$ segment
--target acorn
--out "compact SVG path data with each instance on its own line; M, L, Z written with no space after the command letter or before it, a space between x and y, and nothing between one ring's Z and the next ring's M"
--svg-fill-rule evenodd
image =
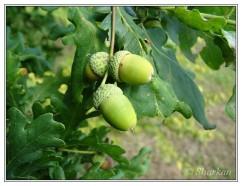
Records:
M153 67L149 61L143 57L139 56L140 55L133 54L128 51L122 50L124 51L119 51L115 53L115 54L111 59L109 63L109 72L116 81L120 82L124 82L131 85L139 85L147 83L151 81L154 71Z
M90 56L89 60L86 66L85 73L87 78L91 80L97 80L103 77L104 76L106 71L107 71L109 58L109 54L106 52L97 52Z
M100 110L105 120L113 127L117 129L122 131L126 131L135 127L137 122L137 118L136 113L131 103L127 97L125 96L120 88L112 84L105 84L100 86L94 94L93 100L95 108Z

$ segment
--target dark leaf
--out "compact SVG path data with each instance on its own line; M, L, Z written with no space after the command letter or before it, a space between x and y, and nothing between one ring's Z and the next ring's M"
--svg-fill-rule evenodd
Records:
M196 29L204 31L218 31L226 25L226 21L225 18L221 17L219 17L208 19L203 18L200 13L199 10L195 9L191 10L187 10L186 8L182 7L176 7L174 12L179 19L189 26Z
M233 93L226 105L225 110L228 115L231 119L235 121L236 119L236 88L234 85L233 92Z
M51 179L58 180L65 180L65 173L62 167L58 165L54 166L49 169L49 174Z
M197 121L199 121L202 126L206 129L212 129L215 127L214 125L209 123L205 115L204 110L204 101L202 95L194 82L191 78L182 68L177 61L175 56L174 55L174 54L169 51L164 49L158 51L156 46L153 46L153 50L152 54L155 61L158 72L160 77L163 78L171 84L179 100L184 102L186 103L191 107L193 115Z
M13 107L9 111L9 115L10 125L9 132L7 138L8 142L7 155L8 153L7 169L8 175L11 175L12 170L13 171L21 165L41 158L43 151L46 147L59 147L65 145L64 140L60 139L60 135L65 129L64 125L60 123L53 120L53 116L51 113L47 113L40 116L36 119L32 121L30 121L17 109Z
M143 175L147 172L149 168L150 160L149 156L151 152L151 149L147 147L145 147L141 149L138 154L131 159L129 164L125 165L119 165L115 168L118 170L121 170L124 174L124 178L129 179L135 179L142 175Z
M123 175L123 173L121 171L117 170L109 169L111 170L103 170L101 169L99 164L97 163L95 164L94 164L82 178L83 179L87 180L90 179L100 180L115 179L120 179Z
M206 35L204 33L204 37L203 37L206 43L206 45L202 50L200 54L206 64L211 68L215 70L219 69L220 65L224 63L224 60L222 52L220 48L214 42L213 38L210 37L212 36Z

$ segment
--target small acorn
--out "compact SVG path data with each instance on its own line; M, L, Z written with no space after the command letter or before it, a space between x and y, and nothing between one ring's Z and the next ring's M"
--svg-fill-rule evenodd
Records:
M115 53L115 54L110 61L109 66L109 72L116 81L120 82L124 82L128 84L135 85L139 85L147 83L152 79L152 74L153 76L154 71L153 67L149 61L143 57L133 54L128 51L122 50L124 51L119 51Z
M103 77L104 76L106 71L107 71L109 58L109 54L106 52L97 52L90 56L89 60L86 66L85 73L88 78L88 79L93 80L97 80Z
M94 94L93 102L96 109L100 109L101 113L102 113L104 118L110 125L119 130L126 131L135 127L137 122L137 117L134 109L131 103L127 97L125 96L120 88L112 84L106 84L101 86L100 86Z

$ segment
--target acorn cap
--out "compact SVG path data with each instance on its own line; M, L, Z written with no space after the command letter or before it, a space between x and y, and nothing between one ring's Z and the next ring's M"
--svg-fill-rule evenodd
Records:
M98 109L101 103L106 99L113 95L121 94L121 95L123 94L122 90L118 87L112 84L105 84L101 86L96 90L96 92L94 94L93 101L95 108Z
M101 77L103 77L107 69L109 58L109 54L106 52L98 52L96 53L92 55L91 55L89 63L91 68L95 74Z
M110 73L116 81L120 81L119 76L119 66L124 56L129 55L127 54L132 54L128 51L123 50L121 51L116 52L114 56L111 59L109 65L109 71Z

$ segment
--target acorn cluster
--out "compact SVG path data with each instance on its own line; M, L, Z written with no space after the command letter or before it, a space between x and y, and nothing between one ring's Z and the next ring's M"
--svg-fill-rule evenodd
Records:
M133 54L128 51L123 50L115 53L113 57L110 58L108 53L104 52L98 52L90 56L89 61L86 66L86 77L91 80L97 80L103 78L106 72L116 81L126 83L130 85L140 85L145 84L151 81L154 71L153 67L149 61L145 58L135 54ZM95 108L100 110L104 118L110 125L119 130L126 131L135 127L137 122L137 118L136 113L131 103L128 98L124 95L122 90L117 86L113 84L104 84L99 87L94 94L93 101Z

